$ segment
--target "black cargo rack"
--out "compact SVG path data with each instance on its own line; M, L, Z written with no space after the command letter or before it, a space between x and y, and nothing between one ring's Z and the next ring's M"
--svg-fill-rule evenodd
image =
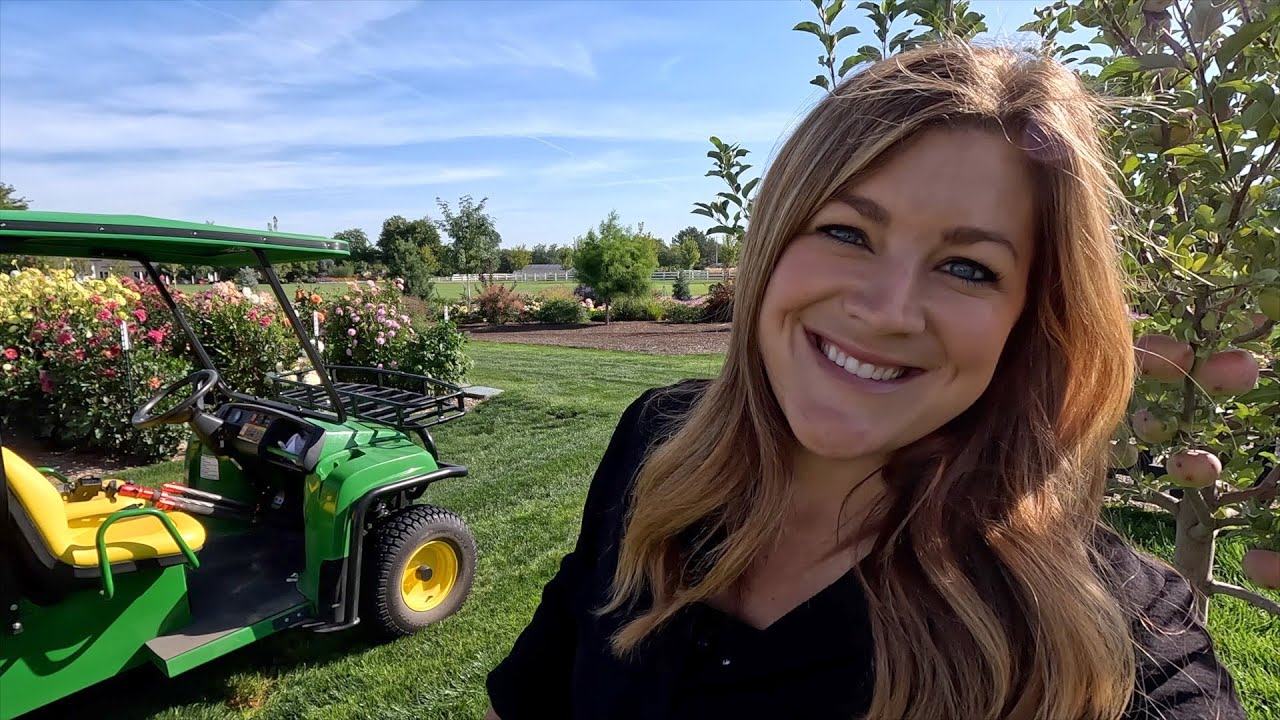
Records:
M465 415L465 392L458 386L427 376L390 369L335 365L326 365L323 369L328 375L344 407L349 414L363 420L385 424L407 431L419 431ZM269 374L275 394L280 400L308 409L333 412L331 399L323 385L308 383L303 379L314 370L309 369Z

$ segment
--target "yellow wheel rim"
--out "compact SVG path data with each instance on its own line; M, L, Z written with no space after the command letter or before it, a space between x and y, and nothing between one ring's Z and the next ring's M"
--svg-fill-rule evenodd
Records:
M422 545L413 553L403 571L401 586L402 598L406 606L414 611L423 612L435 608L449 596L456 584L459 572L459 561L457 552L451 544L442 540L431 540Z

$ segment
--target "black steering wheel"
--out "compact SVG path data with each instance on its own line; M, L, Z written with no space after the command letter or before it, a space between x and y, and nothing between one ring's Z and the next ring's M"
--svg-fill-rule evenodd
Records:
M131 424L138 429L147 429L163 424L183 424L189 422L195 415L196 411L203 411L204 407L203 399L219 382L219 375L214 369L200 369L164 389L150 399L133 414ZM172 408L154 417L151 413L158 404L172 395L180 388L195 384L195 389L188 397Z

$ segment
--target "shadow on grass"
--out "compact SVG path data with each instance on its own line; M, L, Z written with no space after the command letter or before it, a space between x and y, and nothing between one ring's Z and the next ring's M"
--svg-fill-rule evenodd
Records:
M261 680L248 685L264 690L274 685L277 679L304 668L318 668L370 650L383 643L358 626L350 631L332 635L312 633L304 630L289 631L266 638L256 644L236 651L174 678L165 678L160 669L148 663L111 678L24 716L24 720L52 720L73 717L104 717L132 720L151 717L186 706L205 706L224 713L250 708L266 698L246 698L246 678ZM119 702L108 700L104 708L104 698L128 699Z

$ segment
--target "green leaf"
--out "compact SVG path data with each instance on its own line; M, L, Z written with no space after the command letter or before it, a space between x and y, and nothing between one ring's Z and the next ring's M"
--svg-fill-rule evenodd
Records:
M1197 220L1204 225L1211 225L1213 218L1213 209L1207 205L1201 204L1195 209L1194 214Z
M1265 19L1259 19L1242 25L1230 36L1224 39L1218 51L1213 57L1221 73L1225 72L1227 65L1249 45L1256 40L1271 27L1272 23Z
M826 76L819 74L814 77L814 79L810 81L810 84L816 85L825 89L830 90L829 82Z
M828 26L834 24L837 17L844 7L844 0L835 0L827 9L825 15L825 20Z
M761 179L757 177L748 182L744 188L742 193L743 197L749 197L756 186Z
M735 235L736 231L734 228L723 225L716 225L705 232L709 235L718 234Z
M1177 58L1171 55L1161 54L1148 54L1139 56L1135 59L1139 68L1146 70L1152 70L1166 68L1177 68L1182 67L1181 61Z
M1132 174L1136 170L1140 163L1140 158L1136 155L1129 155L1124 161L1122 168L1122 172L1127 175Z
M1194 0L1188 19L1192 37L1195 42L1201 42L1222 25L1224 18L1222 10L1214 0Z
M838 70L838 75L843 78L848 72L860 62L865 59L861 53L850 56L845 59Z
M836 33L835 37L837 42L851 35L858 34L861 32L857 27L851 26L843 27Z
M1178 147L1170 148L1164 152L1165 155L1174 156L1206 157L1208 153L1205 147L1198 145L1183 145Z
M1142 68L1135 58L1125 56L1118 58L1104 67L1098 76L1097 81L1101 83L1115 77L1134 73Z

